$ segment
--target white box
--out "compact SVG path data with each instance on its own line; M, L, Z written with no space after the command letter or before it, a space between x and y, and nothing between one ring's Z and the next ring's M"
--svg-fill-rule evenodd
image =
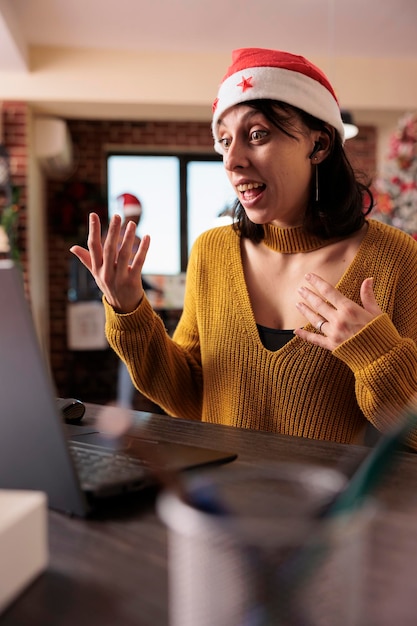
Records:
M47 520L47 501L46 494L36 491L0 490L0 613L46 568L48 561Z

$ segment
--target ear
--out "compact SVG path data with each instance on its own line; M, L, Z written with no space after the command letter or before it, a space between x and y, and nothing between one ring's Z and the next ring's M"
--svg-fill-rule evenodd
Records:
M311 154L309 156L314 164L318 164L325 160L330 152L331 148L333 144L335 129L326 125L326 130L316 132L313 135L314 146L313 146Z

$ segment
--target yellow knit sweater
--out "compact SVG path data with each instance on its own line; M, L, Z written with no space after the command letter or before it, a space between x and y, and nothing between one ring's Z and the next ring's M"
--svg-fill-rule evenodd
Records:
M296 336L277 352L268 351L261 343L245 283L241 259L239 235L229 226L216 228L201 235L194 245L188 266L184 310L172 340L167 334L160 318L152 309L146 295L134 313L122 315L115 313L105 300L107 337L111 346L126 361L134 382L138 389L172 415L196 420L338 442L360 442L367 419L382 431L390 426L399 407L403 407L417 391L417 242L403 232L370 219L369 227L355 258L337 285L342 294L360 304L360 286L365 277L374 277L374 288L377 300L384 313L332 352L310 344ZM305 249L305 239L296 228L287 232L280 229L279 238L295 240L301 250Z

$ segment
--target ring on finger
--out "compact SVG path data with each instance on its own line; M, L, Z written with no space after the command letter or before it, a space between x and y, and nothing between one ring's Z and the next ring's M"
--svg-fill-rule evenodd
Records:
M328 321L324 319L321 319L316 325L316 330L317 328L318 332L321 332L322 328L322 326Z

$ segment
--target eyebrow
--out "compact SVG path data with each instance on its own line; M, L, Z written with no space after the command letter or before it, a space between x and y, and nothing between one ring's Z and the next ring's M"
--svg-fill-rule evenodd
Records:
M246 121L247 119L252 117L258 115L262 116L263 119L267 119L264 114L260 111L256 109L250 108L243 116L240 121ZM221 125L225 125L223 118L219 118L217 122L217 127L218 129ZM238 103L240 104L234 106L241 106L246 104L244 103Z

